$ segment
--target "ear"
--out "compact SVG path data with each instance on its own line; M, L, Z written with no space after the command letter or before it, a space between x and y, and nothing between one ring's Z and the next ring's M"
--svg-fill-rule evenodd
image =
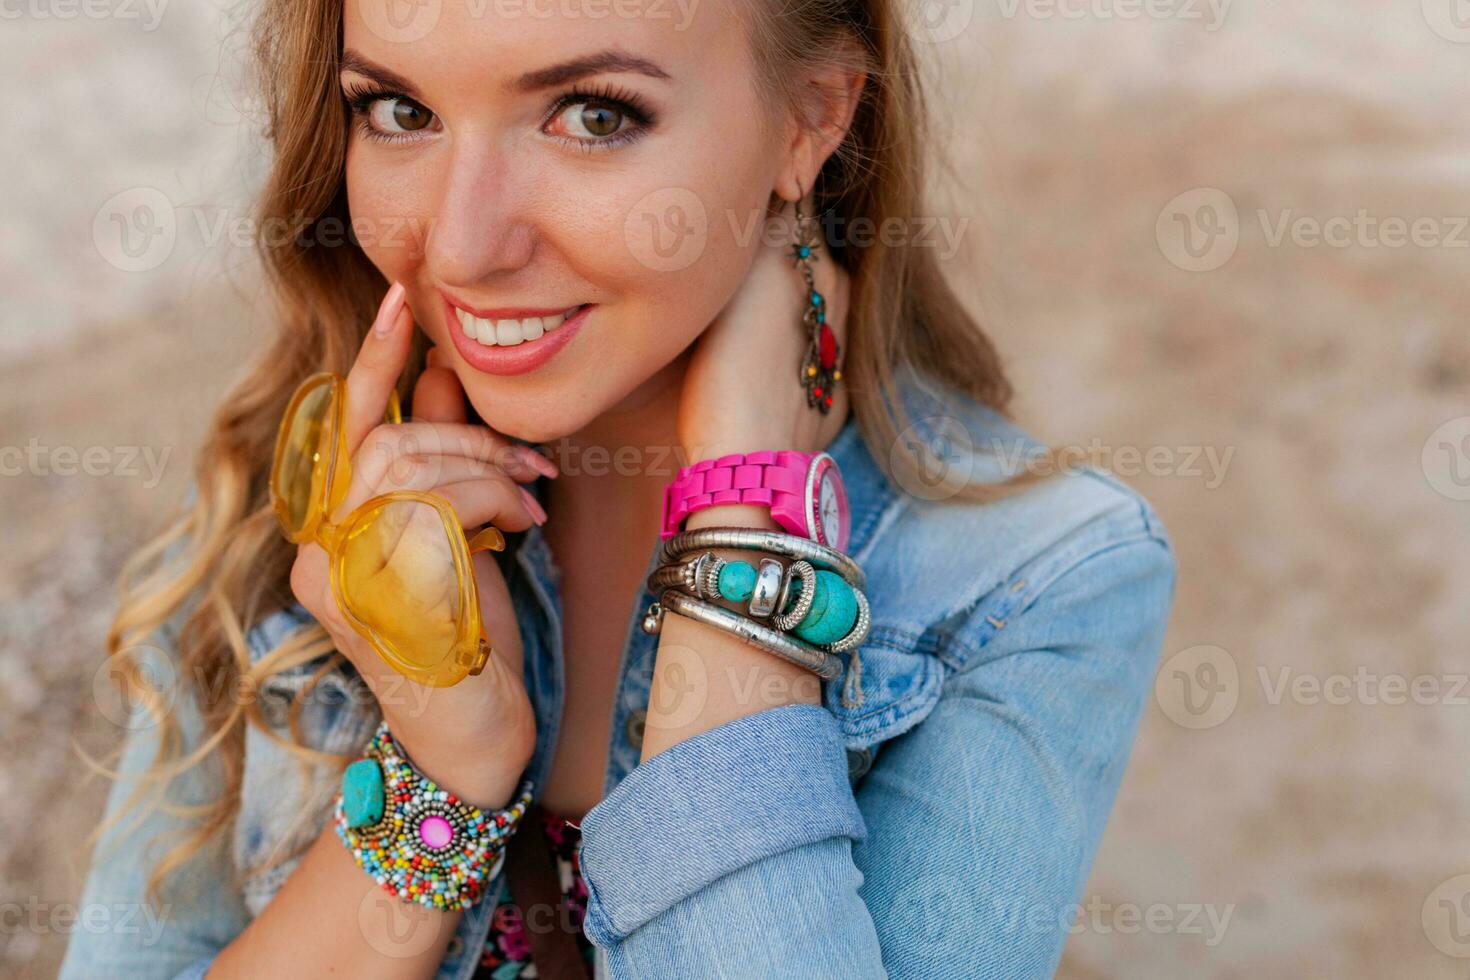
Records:
M789 138L786 164L778 175L773 189L784 201L795 201L811 189L821 168L845 138L859 103L867 77L867 71L846 64L834 63L812 72L793 110L788 130Z

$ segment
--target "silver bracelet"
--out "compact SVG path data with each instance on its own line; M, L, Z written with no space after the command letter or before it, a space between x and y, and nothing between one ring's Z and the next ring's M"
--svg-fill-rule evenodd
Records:
M761 529L730 527L711 527L682 532L662 544L659 564L674 565L694 552L706 549L722 548L767 551L795 560L804 560L817 567L835 571L857 590L865 587L865 576L860 566L846 555L809 539L786 533Z
M651 607L643 623L644 631L651 634L660 632L663 613L667 610L735 635L748 645L767 651L790 663L810 671L825 680L839 677L843 671L842 661L832 653L806 643L726 609L700 600L672 588L663 592L658 603Z
M809 613L814 602L816 574L814 566L805 560L797 560L790 565L786 572L776 606L777 612L771 619L772 626L783 632L788 632L795 629ZM800 581L801 587L795 606L790 613L779 612L786 608L792 586L796 581ZM855 589L855 593L861 592Z
M779 590L772 613L759 613L753 596L748 608L751 618L767 619L776 630L786 633L793 631L808 614L814 600L815 567L805 560L797 560L785 569L779 584ZM724 600L718 591L719 570L728 563L711 552L705 552L680 564L659 566L647 579L647 589L657 595L667 590L679 590L695 600ZM871 627L871 615L868 602L862 588L852 587L858 606L858 618L847 635L829 644L806 644L811 647L832 653L845 653L865 642ZM794 608L788 613L782 613L789 601L790 590L798 579L803 585ZM645 626L645 632L657 632Z

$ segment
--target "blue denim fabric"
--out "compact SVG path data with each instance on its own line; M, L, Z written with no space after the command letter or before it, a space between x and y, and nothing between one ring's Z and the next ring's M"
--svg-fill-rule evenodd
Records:
M638 628L652 596L644 591L629 604L603 799L583 820L583 869L590 891L585 930L599 948L598 977L1042 977L1053 973L1137 730L1174 593L1175 563L1170 541L1152 508L1133 490L1094 469L1072 471L993 504L957 503L938 485L899 489L885 480L851 421L829 449L842 467L854 515L850 551L867 572L874 628L861 650L861 687L849 676L825 682L824 704L767 709L689 738L640 765L640 723L648 701L656 641ZM241 811L231 843L200 854L180 877L207 897L173 907L161 938L144 948L134 936L76 934L61 976L202 976L214 954L258 914L295 866L296 858L235 884L236 871L304 846L325 826L338 781L330 766L300 778L298 766L269 737L249 730ZM558 570L538 529L532 528L501 557L526 644L525 678L540 722L529 776L544 786L558 735L564 683ZM985 407L909 376L902 394L920 437L979 479L998 479L1014 470L1016 453L1040 448L1023 431ZM361 682L345 671L309 695L303 728L306 743L350 754L368 739L377 713ZM148 852L127 845L95 858L83 902L138 900ZM472 973L504 884L500 879L462 921L437 976L460 980ZM305 695L310 664L273 678L264 692L266 721L284 733L284 706ZM257 622L247 638L254 658L311 620L299 604ZM147 762L149 731L132 734L123 767L132 772ZM136 841L178 826L156 816L134 831ZM180 791L208 793L209 775L200 771Z

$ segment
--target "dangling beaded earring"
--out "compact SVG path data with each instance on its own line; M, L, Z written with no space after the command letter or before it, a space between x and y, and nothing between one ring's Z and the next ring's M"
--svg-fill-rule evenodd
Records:
M800 379L806 391L808 406L826 414L832 409L834 388L842 376L839 366L841 351L831 327L826 321L826 300L815 288L812 267L817 258L816 251L819 241L817 222L803 213L800 198L795 203L796 237L793 253L806 285L806 303L802 318L809 334L809 342L800 369Z

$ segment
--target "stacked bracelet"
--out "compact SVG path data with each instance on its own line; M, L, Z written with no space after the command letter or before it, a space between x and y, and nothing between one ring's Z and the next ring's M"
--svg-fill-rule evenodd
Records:
M660 553L660 564L670 564L678 561L681 557L700 550L714 548L767 551L795 560L805 560L819 568L826 568L836 572L853 587L861 589L865 586L865 576L860 566L845 554L811 540L780 532L759 529L732 527L711 527L681 533L664 543Z
M793 633L800 639L830 653L842 653L854 648L866 638L871 619L865 595L832 570L815 568L811 563L801 559L784 566L770 558L759 559L759 569L748 561L724 559L708 551L678 564L660 566L648 579L649 590L657 594L673 589L700 601L746 603L748 616L784 633Z
M482 896L487 883L499 872L507 842L532 801L532 781L523 778L509 807L486 813L441 788L414 767L383 722L376 730L362 758L347 768L334 816L336 831L359 865L392 895L433 908L451 910L467 908Z
M850 653L848 684L844 684L843 701L850 706L861 704L861 665L857 651L872 627L869 606L861 588L865 580L861 568L845 554L802 537L759 529L721 527L684 532L665 542L660 555L662 563L649 577L648 589L660 597L646 614L643 627L649 634L660 632L665 610L720 628L755 646L828 679L841 675L843 665L833 654ZM768 553L756 563L723 558L704 548L734 549ZM714 603L721 601L747 604L745 616ZM767 555L772 553L790 560L786 566Z

